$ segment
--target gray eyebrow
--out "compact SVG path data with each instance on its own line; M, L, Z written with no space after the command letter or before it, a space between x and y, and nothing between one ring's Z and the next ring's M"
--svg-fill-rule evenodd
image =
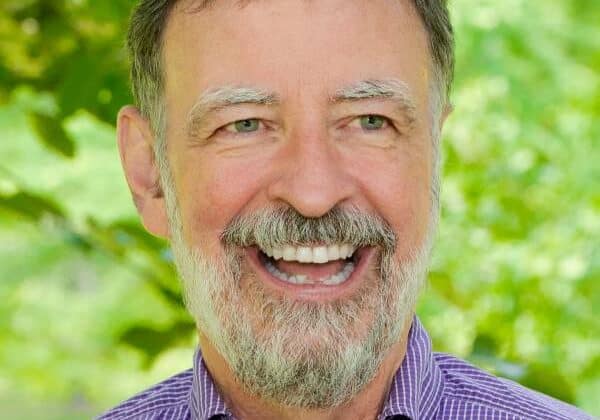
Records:
M280 104L280 100L277 94L265 90L261 88L248 86L225 86L209 89L202 93L199 98L189 111L186 124L188 136L192 138L201 124L210 113L232 106L243 104L252 104L272 106ZM349 85L337 90L330 98L331 103L336 103L369 99L385 99L395 101L411 125L416 119L416 106L407 84L397 79L367 79Z
M397 79L367 79L346 86L336 91L334 95L330 98L330 102L334 103L358 101L368 99L383 99L395 101L400 109L411 124L416 120L417 115L416 110L417 110L416 103L410 89L406 83Z
M278 96L274 93L268 92L260 88L244 86L224 86L221 87L209 89L201 94L199 98L189 111L187 119L187 131L190 136L194 134L199 125L203 122L210 113L232 106L243 104L276 105L280 102Z

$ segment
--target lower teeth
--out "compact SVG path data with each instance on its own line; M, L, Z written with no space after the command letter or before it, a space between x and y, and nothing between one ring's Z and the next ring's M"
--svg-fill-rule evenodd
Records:
M350 276L354 270L355 266L353 262L347 262L342 270L338 273L316 282L310 280L308 276L304 275L290 275L282 272L269 261L265 261L265 266L268 272L281 281L292 284L322 284L332 286L338 285L344 283Z

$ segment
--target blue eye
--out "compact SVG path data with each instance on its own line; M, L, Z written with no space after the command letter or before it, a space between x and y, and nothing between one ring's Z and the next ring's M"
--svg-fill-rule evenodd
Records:
M232 124L233 131L240 133L245 133L257 131L260 127L260 123L258 119L246 119L237 121Z
M380 116L376 115L367 115L360 117L360 124L362 129L367 130L376 130L380 129L384 127L387 121L385 117Z

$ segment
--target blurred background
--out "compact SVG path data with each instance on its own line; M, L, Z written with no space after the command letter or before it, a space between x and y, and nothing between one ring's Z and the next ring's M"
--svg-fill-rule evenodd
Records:
M133 0L1 0L0 7L0 417L10 419L81 419L90 417L154 383L190 366L195 341L192 325L183 308L167 245L147 235L139 224L122 175L114 138L114 120L119 107L130 102L123 37ZM457 42L457 72L453 100L456 110L447 123L444 140L443 216L427 291L420 302L419 314L431 333L436 350L454 353L491 371L600 415L600 101L600 4L595 0L452 0L450 4Z

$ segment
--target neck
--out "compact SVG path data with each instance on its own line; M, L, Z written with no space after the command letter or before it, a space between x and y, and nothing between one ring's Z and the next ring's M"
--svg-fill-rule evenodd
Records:
M227 406L237 419L244 420L268 420L272 419L285 420L338 420L350 418L369 419L376 419L386 401L393 380L406 354L407 340L412 320L411 316L403 329L402 333L398 340L389 351L373 380L349 402L343 405L329 409L314 410L278 405L251 394L239 384L225 360L202 332L199 330L200 345L204 362Z

